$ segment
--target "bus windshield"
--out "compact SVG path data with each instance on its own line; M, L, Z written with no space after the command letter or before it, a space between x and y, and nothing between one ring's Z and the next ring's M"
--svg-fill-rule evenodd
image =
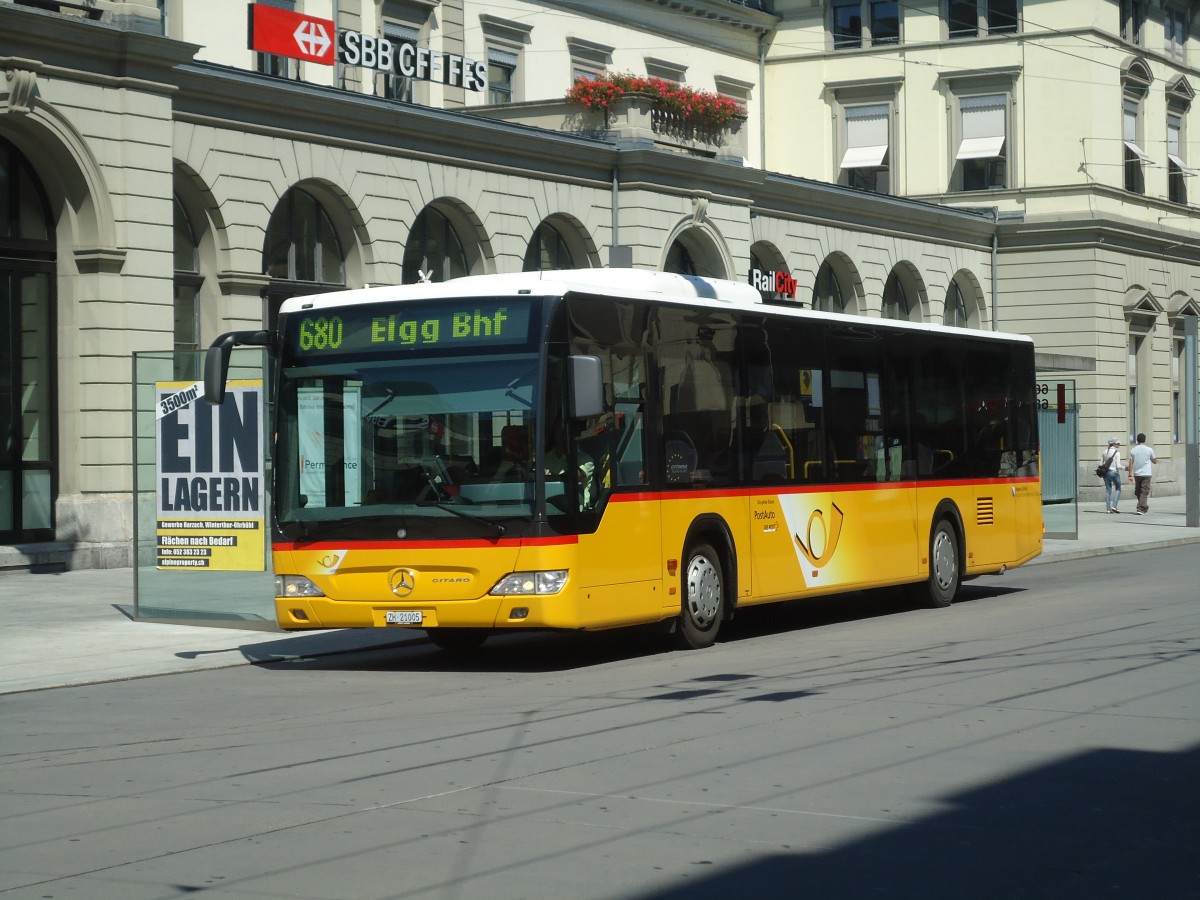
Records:
M520 333L499 341L432 342L424 347L381 341L379 347L370 346L370 329L387 338L388 310L339 307L337 317L324 320L323 331L339 344L322 352L304 352L302 330L312 317L293 317L285 324L285 354L281 368L276 455L276 520L282 530L294 537L336 536L349 539L408 533L412 537L496 537L533 519L534 471L530 456L539 400L540 342L535 340L530 306L519 311ZM405 321L434 321L419 309L404 309Z

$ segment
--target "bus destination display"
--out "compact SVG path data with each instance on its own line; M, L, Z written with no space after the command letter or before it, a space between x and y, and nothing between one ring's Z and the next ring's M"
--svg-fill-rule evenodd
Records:
M293 354L304 357L412 350L447 350L487 346L523 345L528 341L531 315L529 301L464 301L461 305L431 304L390 304L307 311L291 314L288 323L288 345Z

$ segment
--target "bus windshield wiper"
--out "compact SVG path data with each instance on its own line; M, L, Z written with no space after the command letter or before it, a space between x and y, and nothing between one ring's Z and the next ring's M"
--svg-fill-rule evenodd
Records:
M419 507L436 507L457 516L488 526L494 533L497 540L507 532L505 526L493 520L459 509L454 505L441 500L435 501L418 501L415 505Z
M404 514L378 514L363 516L354 516L330 520L310 520L306 523L302 520L294 520L285 524L299 524L303 530L305 539L309 539L310 534L314 537L322 537L350 527L359 525L385 523L395 524L404 520Z

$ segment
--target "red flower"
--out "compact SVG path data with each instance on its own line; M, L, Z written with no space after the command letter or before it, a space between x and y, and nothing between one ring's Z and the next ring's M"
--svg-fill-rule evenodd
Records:
M606 73L592 78L582 77L576 80L565 96L567 102L589 109L605 109L613 101L630 92L644 93L652 97L655 109L680 116L688 124L716 128L725 127L736 117L744 115L744 111L734 101L711 92L700 91L656 77L645 78L627 73Z

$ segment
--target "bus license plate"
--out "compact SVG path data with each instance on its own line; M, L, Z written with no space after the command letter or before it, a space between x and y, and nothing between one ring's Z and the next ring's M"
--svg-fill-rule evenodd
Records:
M385 611L385 623L391 625L422 625L423 617L422 611L418 610L408 611L393 611Z

